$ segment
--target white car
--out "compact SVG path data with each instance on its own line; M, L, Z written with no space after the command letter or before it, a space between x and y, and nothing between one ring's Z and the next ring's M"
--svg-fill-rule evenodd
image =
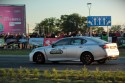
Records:
M53 44L49 46L41 47L33 49L31 53L29 55L29 60L33 62L40 63L45 63L46 61L50 61L56 63L54 62L67 61L81 61L84 65L88 65L95 61L96 61L100 64L102 64L106 62L106 60L113 60L118 58L119 56L119 52L117 46L117 44L115 43L110 43L105 41L98 38L90 37L66 37L68 38L64 38L59 40Z

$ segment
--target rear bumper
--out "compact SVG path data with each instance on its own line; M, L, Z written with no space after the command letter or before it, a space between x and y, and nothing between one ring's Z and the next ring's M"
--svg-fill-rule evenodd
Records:
M107 59L111 60L115 60L119 58L119 51L116 49L112 50L108 49L110 50L106 50L107 55Z
M107 59L110 60L115 60L119 58L119 55L114 55L116 56L108 56Z

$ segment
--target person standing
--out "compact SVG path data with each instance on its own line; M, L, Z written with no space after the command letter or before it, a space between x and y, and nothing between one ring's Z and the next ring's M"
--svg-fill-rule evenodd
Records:
M104 30L101 37L102 40L108 41L108 37L106 32Z

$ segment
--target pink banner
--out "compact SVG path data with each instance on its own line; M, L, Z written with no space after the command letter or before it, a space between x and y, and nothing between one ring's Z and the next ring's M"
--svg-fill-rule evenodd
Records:
M44 46L48 46L60 39L62 38L44 38Z
M25 21L26 23L25 18L25 5L20 6L8 5L0 5L0 33L11 33L15 34L19 33L23 34L21 33L26 33L26 30Z

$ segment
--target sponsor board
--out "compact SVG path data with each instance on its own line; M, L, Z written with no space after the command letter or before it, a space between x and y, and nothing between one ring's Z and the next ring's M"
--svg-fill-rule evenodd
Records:
M61 38L44 38L44 46L48 46L60 39Z
M50 52L50 54L62 54L64 52L60 49L52 49Z
M4 47L5 43L4 39L2 38L0 38L0 47Z
M29 44L32 45L39 46L43 46L43 44L44 38L30 38L29 40Z
M20 34L26 33L26 24L25 9L25 5L0 5L0 33L7 33L5 34L9 33L13 33L15 34L22 33Z

